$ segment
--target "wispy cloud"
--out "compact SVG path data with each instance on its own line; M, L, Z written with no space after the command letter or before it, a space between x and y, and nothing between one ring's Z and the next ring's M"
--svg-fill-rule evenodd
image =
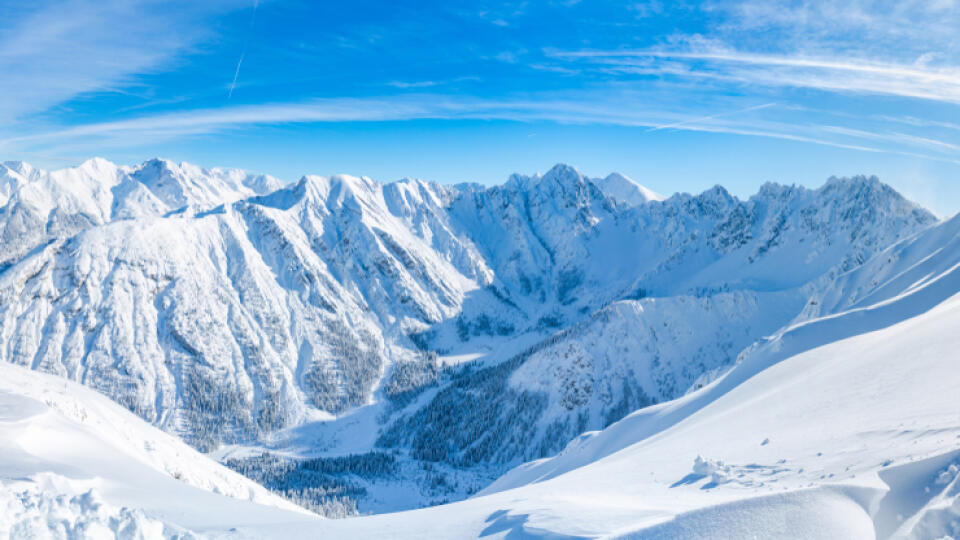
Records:
M51 140L65 140L80 137L121 135L125 136L162 135L175 136L214 132L219 130L254 125L296 123L401 120L437 115L444 109L442 102L436 102L429 106L417 99L396 100L386 99L345 99L314 100L302 103L235 106L151 115L116 121L85 124L68 128L8 138L0 142L7 144L21 142Z
M774 108L774 103L764 103L707 114L692 115L682 110L668 110L645 103L642 95L620 94L577 93L536 95L521 99L496 100L435 94L414 94L398 97L325 99L299 103L237 106L153 115L112 122L94 123L0 140L0 148L73 148L80 141L87 144L105 141L111 145L142 145L167 139L220 132L260 125L353 122L388 122L424 119L458 120L473 119L621 126L647 128L643 133L666 129L769 138L867 152L896 154L960 164L960 147L950 142L897 132L876 133L840 126L769 120L750 114Z
M713 133L780 140L864 152L895 154L954 163L960 158L959 126L949 115L960 103L960 19L956 0L877 2L865 0L780 1L776 0L717 0L678 7L665 2L640 2L632 8L558 2L492 5L458 11L448 6L432 16L415 6L402 6L384 17L338 9L325 11L330 28L318 38L266 36L246 53L258 7L254 2L245 39L246 11L230 20L235 39L204 42L204 55L185 56L219 25L203 23L210 13L250 7L250 0L175 1L173 7L159 0L47 0L38 7L0 8L0 71L5 95L0 100L0 151L8 154L79 155L139 147L146 152L157 142L211 134L229 135L254 127L312 123L395 122L426 119L487 120L637 127L630 137L673 137L665 131ZM213 73L204 100L170 100L171 96L197 96L191 81L178 80L166 93L134 87L149 74L173 66L181 58L193 68L190 73ZM131 99L69 111L78 96L105 91L138 93L164 113L138 115ZM225 103L219 107L225 89L251 100L268 94L275 102ZM679 9L694 22L681 29L683 19L656 22ZM134 33L103 31L129 26L131 20L144 21ZM260 32L283 17L261 17ZM349 98L371 92L394 94ZM633 31L642 25L651 35ZM635 26L618 31L624 21Z
M403 81L398 80L386 82L386 86L404 90L426 88L449 85L466 82L480 82L482 79L476 76L462 76L451 79L437 80Z
M84 93L109 91L130 84L136 75L147 73L164 67L178 54L207 35L202 22L208 15L235 7L231 1L215 0L210 2L99 0L62 0L24 4L28 7L0 6L0 71L3 75L3 96L0 100L0 121L10 123L33 113L42 112ZM147 21L132 28L131 21Z
M906 145L920 147L939 152L950 152L960 156L960 145L926 137L896 132L875 132L839 126L828 126L822 126L823 131L870 140L890 142L900 145Z
M570 60L587 60L599 65L641 69L648 73L661 73L680 76L722 79L747 85L808 88L831 91L892 95L956 103L960 103L960 68L937 68L876 62L751 53L730 50L698 51L636 50L617 50L613 51L592 51L550 52L550 56ZM660 65L661 60L686 61L680 65Z
M386 84L396 88L404 89L419 88L424 88L436 86L443 83L436 81L415 81L411 82L403 81L391 81Z
M732 111L724 112L703 116L669 124L660 125L647 130L648 133L665 129L676 129L695 124L699 124L711 120L727 116L768 108L777 105L774 103L766 103Z
M884 121L898 123L916 127L929 128L937 128L955 131L960 131L960 123L929 119L919 118L911 116L899 116L879 115L878 118Z

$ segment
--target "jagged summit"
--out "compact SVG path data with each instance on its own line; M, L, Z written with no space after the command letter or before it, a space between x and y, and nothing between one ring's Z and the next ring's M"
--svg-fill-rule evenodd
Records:
M562 163L558 163L541 176L541 181L555 182L561 184L575 184L584 182L586 178L574 167L570 165Z
M40 179L62 183L67 179L83 177L89 182L102 182L104 188L110 189L118 184L118 176L127 176L145 185L172 210L187 205L203 207L219 204L223 201L270 193L284 187L283 182L269 175L247 173L239 169L203 168L185 162L179 163L163 158L153 158L135 166L118 166L103 157L93 157L76 167L49 171L38 169L23 161L7 161L2 164L10 183L13 174L22 181L34 182ZM668 199L622 174L614 172L602 178L590 179L568 164L558 163L545 172L532 175L513 174L502 187L529 191L549 185L563 193L571 193L570 188L582 189L588 182L594 184L601 192L619 202L632 206L641 205L651 201L663 201ZM858 194L861 198L875 192L879 197L891 197L894 201L904 200L897 192L874 176L859 175L851 177L830 177L824 186L814 190L796 185L791 186L769 182L762 185L754 197L769 198L783 197L787 193L818 192L831 189L850 197ZM427 186L427 191L436 192L437 184L417 179L406 178L393 182L381 183L368 177L345 175L318 176L306 175L298 182L312 182L321 198L334 189L345 188L347 192L371 192L392 184ZM721 186L716 186L694 197L728 202L735 198ZM461 184L445 188L457 192L475 192L487 189L479 184Z
M516 173L512 175L503 187L507 189L515 189L522 192L543 191L550 193L560 193L567 197L578 197L587 191L587 184L591 184L600 190L604 195L629 206L636 206L652 201L662 201L665 197L637 183L624 175L614 172L603 178L590 179L570 164L558 163L545 173L528 176Z
M7 168L19 172L24 172L29 171L34 169L29 163L23 161L17 160L8 160L10 161L5 161L1 164Z
M545 173L536 173L532 175L526 175L518 173L512 174L508 180L507 185L512 184L521 189L528 189L542 182L551 182L559 184L576 184L581 183L587 179L574 167L570 165L562 163L557 163Z
M825 184L829 185L860 186L880 186L882 183L877 175L855 175L850 177L840 176L842 177L834 176L829 177Z
M58 237L71 236L92 226L99 226L115 221L206 211L224 203L274 191L282 184L272 177L248 174L238 170L204 169L187 163L177 164L172 161L156 158L134 167L118 166L103 158L95 157L77 166L51 171L35 168L23 162L9 162L0 169L0 237L6 249L0 255L0 266L13 261L37 246Z
M543 182L548 182L558 184L578 184L583 182L587 179L574 167L563 163L557 163L545 173L536 173L532 175L527 175L515 173L510 176L505 186L527 190Z

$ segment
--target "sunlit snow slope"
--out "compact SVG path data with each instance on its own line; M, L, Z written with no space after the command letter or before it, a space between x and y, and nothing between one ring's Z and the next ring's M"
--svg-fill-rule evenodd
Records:
M870 264L838 281L838 295L876 281L877 302L795 325L751 348L723 378L683 398L641 410L600 432L589 433L572 442L560 455L516 468L473 499L450 505L397 514L322 523L317 530L337 536L387 535L393 538L442 537L522 538L531 537L716 538L939 538L960 532L960 359L960 248L960 219L953 219L884 251Z
M193 532L224 531L235 526L294 521L307 522L321 519L272 494L250 480L219 465L178 440L150 426L130 412L97 393L72 382L0 362L0 538L164 538Z

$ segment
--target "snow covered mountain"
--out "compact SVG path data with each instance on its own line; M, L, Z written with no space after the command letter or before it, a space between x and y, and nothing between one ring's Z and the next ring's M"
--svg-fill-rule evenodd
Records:
M745 349L728 372L684 396L636 411L603 430L583 433L555 456L522 464L467 501L419 510L331 521L291 512L276 501L99 396L73 384L13 366L0 366L0 443L6 452L0 475L0 499L12 512L0 514L0 530L23 534L56 530L86 534L105 531L160 536L197 534L244 538L388 537L395 538L560 538L749 538L753 537L925 539L955 536L960 525L960 405L954 397L960 380L954 352L960 345L955 329L960 319L960 217L936 224L895 243L816 291L805 315ZM211 482L235 496L248 488L255 502L237 501L191 486Z
M847 306L840 312L795 323L743 351L734 368L711 384L675 400L639 410L602 431L584 433L554 457L521 465L470 500L417 511L324 523L319 529L332 536L389 534L393 538L439 537L628 538L775 538L926 539L956 537L960 525L960 403L955 399L960 373L956 368L960 303L960 220L958 216L884 250L867 264L844 275L825 297L846 297Z
M7 266L32 249L52 239L70 236L87 228L115 220L162 215L191 208L210 206L276 190L282 186L278 179L263 175L250 175L238 170L204 170L189 164L178 164L156 158L137 167L121 167L101 158L93 158L77 167L55 171L41 170L23 162L7 162L0 164L0 237L4 250L0 257L0 265Z
M678 194L664 200L618 175L595 181L562 164L539 176L513 176L502 186L442 186L413 179L384 184L366 178L309 176L282 188L273 178L153 160L137 167L120 167L94 159L77 168L45 173L20 163L6 165L2 217L5 267L0 274L0 359L81 382L107 395L142 418L204 450L216 449L232 466L289 493L290 477L307 473L295 456L346 461L309 461L308 466L347 471L360 511L400 509L465 497L522 461L553 455L578 434L610 425L636 409L678 398L725 374L742 352L780 329L848 310L857 300L838 284L888 246L933 226L935 218L874 178L832 179L818 190L769 184L743 202L718 186L699 195ZM864 284L855 298L879 294ZM398 486L420 495L395 498ZM346 490L344 478L323 478ZM276 468L293 472L279 479Z

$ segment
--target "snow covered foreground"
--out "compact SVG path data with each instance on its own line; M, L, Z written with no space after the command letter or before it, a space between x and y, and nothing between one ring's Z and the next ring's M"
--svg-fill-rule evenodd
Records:
M291 511L289 506L151 427L99 395L68 382L6 364L0 366L0 447L5 458L0 465L0 533L20 537L50 529L64 536L87 537L96 532L166 536L185 534L253 538L550 538L583 537L648 538L937 538L960 536L960 371L958 365L960 310L960 220L954 219L897 245L841 279L819 301L855 296L861 299L843 312L795 324L748 349L725 376L682 398L637 411L604 430L582 435L556 457L520 465L471 500L426 509L343 520L327 520Z
M279 521L311 521L319 518L272 494L259 485L219 465L173 437L163 433L100 394L69 381L4 363L0 369L0 538L162 538L228 531L236 525L250 526Z

